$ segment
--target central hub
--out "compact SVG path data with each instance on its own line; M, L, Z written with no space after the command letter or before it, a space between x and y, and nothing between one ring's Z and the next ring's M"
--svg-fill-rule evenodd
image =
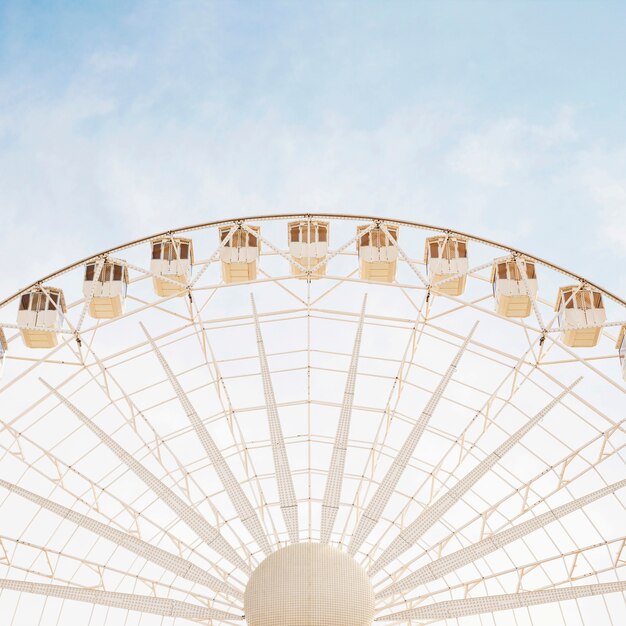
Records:
M248 626L371 626L374 614L374 594L368 575L351 557L337 549L325 544L313 543L302 543L288 546L273 553L264 560L251 575L245 591L244 601L245 615Z

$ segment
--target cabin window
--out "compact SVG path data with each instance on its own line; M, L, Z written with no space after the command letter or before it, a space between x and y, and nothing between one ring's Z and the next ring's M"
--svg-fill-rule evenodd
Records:
M602 295L600 292L593 292L593 300L594 308L598 309L602 309L603 308L603 304Z
M370 232L371 245L378 248L383 247L387 245L387 238L384 232L380 229L375 229Z
M290 241L295 243L299 242L299 237L300 231L299 226L292 226L290 229Z
M506 263L500 263L497 265L497 269L498 279L507 279L507 268Z
M45 310L45 295L41 292L36 292L31 294L30 305L30 311L36 311Z
M113 280L117 281L121 281L123 272L122 271L123 269L121 265L114 265L114 269Z
M152 249L152 259L155 260L160 260L161 258L161 243L154 243Z
M360 240L361 246L369 246L370 244L370 232L369 232L362 235Z
M457 241L457 245L458 257L461 258L466 258L467 256L467 245L465 241Z
M247 245L250 247L257 247L257 239L256 235L249 233L245 233L249 236L247 238L248 240Z
M525 267L528 280L529 279L535 279L536 277L535 267L534 263L525 262Z
M327 240L327 229L326 225L321 224L323 225L318 225L318 242L326 242Z
M54 293L49 293L47 297L46 296L48 310L56 310L58 307L59 299L59 295L60 294L52 292Z
M180 245L180 259L188 260L189 256L189 244L185 242L181 242Z
M241 229L237 229L233 234L229 242L226 244L227 246L239 248L245 245L245 232Z
M567 290L562 292L562 302L565 306L565 308L570 309L574 308L574 298L571 290Z
M439 250L438 242L436 241L431 241L429 245L429 254L431 258L438 258L439 254L438 250Z
M28 294L22 294L21 298L20 299L20 304L19 309L22 310L28 310L29 308L30 294L26 293Z
M85 279L87 281L93 281L94 279L95 268L95 264L89 264L86 266Z

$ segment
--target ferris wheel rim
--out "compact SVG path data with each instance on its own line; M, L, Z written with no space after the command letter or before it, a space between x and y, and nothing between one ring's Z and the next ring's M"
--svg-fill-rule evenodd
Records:
M0 302L0 309L17 299L22 294L46 282L54 279L87 263L123 250L147 243L154 239L222 226L239 222L308 219L365 220L413 228L460 237L522 257L555 271L599 291L619 305L626 307L626 299L621 297L598 284L557 264L514 247L483 237L455 229L403 219L388 217L358 214L317 212L311 213L284 213L249 215L198 223L193 225L178 227L155 233L103 250L62 267L18 290Z

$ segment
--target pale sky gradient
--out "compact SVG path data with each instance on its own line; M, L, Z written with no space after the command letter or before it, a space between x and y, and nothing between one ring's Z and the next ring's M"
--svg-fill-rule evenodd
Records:
M357 212L395 216L476 233L550 259L622 295L626 294L626 147L626 2L296 2L77 2L35 2L0 0L0 260L4 269L0 292L4 295L73 260L152 232L219 218L256 213L295 211Z

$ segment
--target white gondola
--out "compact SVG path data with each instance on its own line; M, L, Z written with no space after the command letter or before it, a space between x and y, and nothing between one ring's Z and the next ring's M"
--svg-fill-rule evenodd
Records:
M123 312L128 282L128 270L125 262L107 259L102 263L99 276L95 277L98 261L91 262L86 265L83 287L83 293L86 298L92 296L89 305L89 314L95 319L112 319L121 316Z
M17 319L22 338L26 346L30 348L52 348L58 345L58 338L57 331L61 329L63 315L66 311L65 302L62 290L51 287L36 288L21 295Z
M156 294L162 297L183 296L186 292L185 288L191 277L193 262L193 247L191 239L165 237L151 241L152 248L151 271L153 275L153 283ZM179 287L176 283L180 283Z
M360 234L369 227L367 225L357 226L357 245L359 260L360 275L361 279L374 281L391 283L395 280L398 252L396 245L391 242L383 230L378 226L366 233ZM388 232L396 242L398 238L398 227L386 225Z
M227 283L237 283L255 280L257 276L257 264L260 252L260 243L259 239L260 227L247 225L256 235L241 227L236 229L229 240L225 242L220 252L223 281ZM224 242L231 230L232 226L224 226L219 229L220 241Z
M572 347L592 347L597 345L602 329L597 325L602 324L607 320L601 292L587 286L574 285L560 288L555 306L555 310L559 312L559 320L561 331L561 339L565 345Z
M532 302L536 298L538 290L538 283L534 263L525 259L519 258L494 262L491 277L497 312L501 315L512 318L524 318L529 316L532 310Z
M289 251L294 261L309 270L318 265L326 256L328 251L329 231L329 222L317 221L301 221L288 223ZM302 279L311 278L315 279L324 276L326 272L326 263L321 263L314 272L304 273L295 263L291 263L291 273L295 276Z
M468 268L467 247L467 240L459 237L445 236L426 238L425 249L425 262L430 280L432 292L453 296L460 296L465 289ZM445 281L438 285L439 281Z
M623 377L626 381L626 325L621 327L616 346L618 350L619 359Z

